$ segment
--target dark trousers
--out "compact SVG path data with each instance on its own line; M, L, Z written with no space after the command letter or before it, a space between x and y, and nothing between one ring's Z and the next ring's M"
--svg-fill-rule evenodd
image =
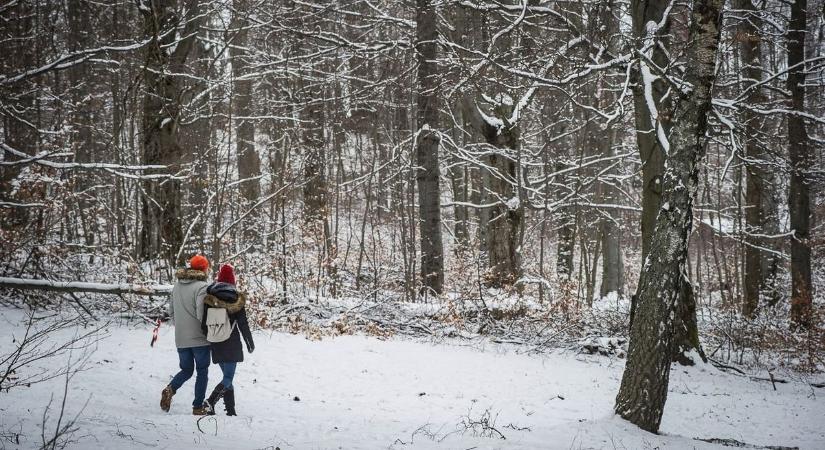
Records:
M180 371L175 375L170 384L170 385L176 392L188 380L192 377L194 371L197 371L195 386L195 398L193 402L193 407L201 407L204 402L208 380L208 370L210 363L210 350L209 346L200 346L202 347L180 348L178 350Z

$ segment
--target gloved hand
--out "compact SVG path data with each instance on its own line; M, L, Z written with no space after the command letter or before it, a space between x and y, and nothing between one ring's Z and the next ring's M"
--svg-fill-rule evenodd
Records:
M247 342L247 347L248 353L252 354L255 348L254 342L249 342L248 344Z

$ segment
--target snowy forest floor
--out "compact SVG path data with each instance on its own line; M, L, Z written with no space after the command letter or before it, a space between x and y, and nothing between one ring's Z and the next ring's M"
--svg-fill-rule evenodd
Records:
M486 339L433 339L395 336L386 340L364 335L328 337L317 340L281 332L255 331L257 349L239 368L235 379L239 417L216 416L198 421L190 414L194 377L175 396L170 414L162 412L158 405L160 392L178 368L172 327L163 325L156 345L150 348L151 325L120 320L110 323L85 351L79 349L33 363L26 371L34 374L39 366L49 370L86 358L81 370L69 379L63 425L80 413L69 434L68 448L139 448L398 449L412 448L465 449L568 449L723 448L720 444L698 440L731 439L753 445L825 449L825 391L794 374L776 374L790 382L773 384L718 370L709 364L686 368L674 366L660 435L649 434L614 416L612 408L624 365L622 358L579 354L575 351L555 350L528 354L518 345L492 343ZM40 448L45 409L52 401L46 418L45 439L54 434L66 384L66 376L0 393L0 448ZM8 354L25 332L26 314L20 309L0 308L0 355ZM49 334L44 346L59 345L88 329L70 327ZM220 370L211 366L209 389L219 380Z

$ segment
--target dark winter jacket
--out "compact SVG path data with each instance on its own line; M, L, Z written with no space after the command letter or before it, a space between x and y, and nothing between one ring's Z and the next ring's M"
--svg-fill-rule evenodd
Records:
M209 308L219 307L227 310L230 322L234 327L230 337L225 341L210 344L213 363L240 362L244 361L243 347L241 341L241 335L248 348L254 348L254 342L251 334L245 309L246 296L243 292L239 293L232 284L218 282L207 286L207 294L204 300L204 308L202 317L201 326L205 334L207 329L206 324L207 312Z

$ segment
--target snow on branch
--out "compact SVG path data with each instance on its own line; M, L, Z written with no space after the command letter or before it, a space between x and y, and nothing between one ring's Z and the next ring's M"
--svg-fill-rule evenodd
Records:
M53 161L45 158L60 156L66 156L66 153L54 154L46 152L33 156L13 148L4 143L0 143L0 148L4 151L24 159L8 161L0 161L0 166L8 166L30 164L39 164L48 167L58 169L90 169L111 170L132 171L161 170L168 168L162 165L139 165L135 166L106 163L66 163Z
M152 285L128 284L129 283L113 284L92 283L87 282L29 279L5 277L0 277L0 287L27 290L41 290L63 292L85 292L109 294L115 295L126 294L144 295L148 296L166 294L170 293L172 289L172 285L164 285L160 284Z
M147 39L129 45L121 46L105 46L77 51L72 53L62 55L50 62L44 65L13 76L0 75L0 86L14 83L43 74L52 70L63 70L73 66L84 62L94 55L105 52L128 52L137 50L148 44L151 40Z

